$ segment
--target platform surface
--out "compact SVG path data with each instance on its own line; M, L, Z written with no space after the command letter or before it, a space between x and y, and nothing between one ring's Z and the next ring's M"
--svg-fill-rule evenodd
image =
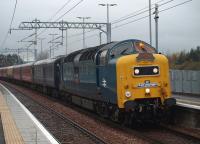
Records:
M13 118L9 108L3 95L1 91L0 92L0 109L1 119L2 131L3 129L2 135L4 136L4 140L1 140L7 143L5 144L24 144L24 141L19 131Z
M53 143L54 144L58 144L58 143L54 138L43 126L24 106L20 103L12 93L1 84L0 85L0 100L1 118L3 130L4 137L6 144L24 144L22 143L29 144L49 144Z

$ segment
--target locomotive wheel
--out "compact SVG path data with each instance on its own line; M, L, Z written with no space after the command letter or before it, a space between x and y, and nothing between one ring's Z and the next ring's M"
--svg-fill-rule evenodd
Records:
M72 95L68 94L64 94L63 96L62 94L62 97L64 100L65 101L69 104L72 104Z
M47 88L43 86L42 86L41 90L38 91L40 91L44 94L49 94L47 92Z
M102 116L101 104L100 103L96 103L95 106L95 110L98 115Z
M132 111L128 112L125 113L125 117L123 125L125 125L132 128L136 128L137 124L136 113Z
M59 94L57 90L53 90L52 97L57 98L59 98Z
M114 110L112 110L110 118L112 121L122 124L124 121L124 115L118 108L114 108Z
M167 109L166 107L165 114L164 119L165 117L164 122L166 122L168 124L174 125L173 124L175 123L174 116L174 108L172 107L168 107Z
M119 112L119 110L117 109L113 109L115 110L111 112L111 116L110 117L112 121L117 122L118 122Z
M102 117L104 118L108 118L109 116L109 109L107 105L103 103L97 103L95 107L96 112Z

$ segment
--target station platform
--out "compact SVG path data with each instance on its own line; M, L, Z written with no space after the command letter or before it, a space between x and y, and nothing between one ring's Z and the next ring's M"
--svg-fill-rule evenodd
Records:
M1 84L0 85L0 144L59 144L59 143L43 126L19 101L10 91Z
M200 111L200 96L190 95L177 94L173 94L172 98L173 97L176 98L177 102L177 105L181 106L195 109L199 109Z

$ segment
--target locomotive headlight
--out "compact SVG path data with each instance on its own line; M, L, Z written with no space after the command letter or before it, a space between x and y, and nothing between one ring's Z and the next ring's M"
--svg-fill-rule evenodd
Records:
M125 95L127 98L131 97L131 92L130 91L126 91L125 94Z
M158 68L154 68L153 71L154 73L158 73Z
M136 69L134 70L135 74L139 74L140 70L139 72L139 69Z
M150 93L150 89L148 88L146 88L145 91L146 94L149 94Z

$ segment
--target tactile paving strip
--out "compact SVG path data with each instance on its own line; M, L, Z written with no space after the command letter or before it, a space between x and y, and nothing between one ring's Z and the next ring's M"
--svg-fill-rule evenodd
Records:
M0 110L2 123L4 135L4 137L6 144L24 144L23 138L22 137L17 127L16 126L15 121L13 119L10 111L3 96L1 92L0 93Z
M4 134L3 129L3 127L1 117L1 113L0 115L0 144L5 144Z

